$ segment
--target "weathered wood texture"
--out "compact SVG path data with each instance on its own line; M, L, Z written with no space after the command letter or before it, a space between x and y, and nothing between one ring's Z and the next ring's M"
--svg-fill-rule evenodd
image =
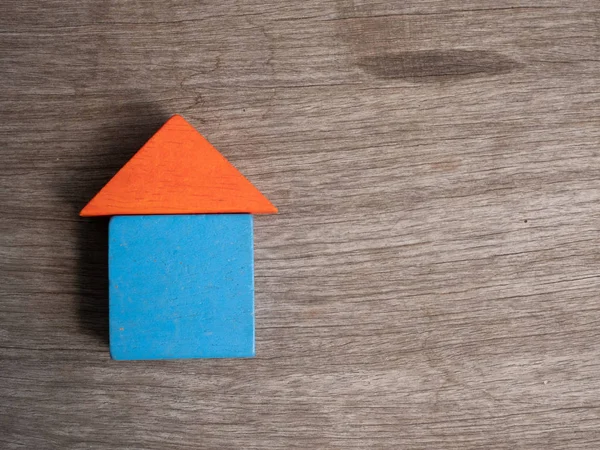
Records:
M473 0L343 1L265 1L3 0L0 4L0 142L0 446L4 449L184 449L217 448L596 449L600 447L600 4L596 1ZM106 221L77 218L77 212L170 114L180 112L203 133L280 208L280 216L256 217L257 359L112 363L107 350Z

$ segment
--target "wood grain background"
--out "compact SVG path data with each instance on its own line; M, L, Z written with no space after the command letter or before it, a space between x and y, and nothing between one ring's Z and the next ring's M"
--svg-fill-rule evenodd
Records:
M279 1L3 0L0 4L0 449L287 449L291 448L488 449L600 449L600 202L600 4L596 1L521 0ZM210 360L114 363L107 352L107 304L106 221L78 218L77 212L159 126L175 112L183 114L280 208L280 215L256 218L257 358L253 360Z

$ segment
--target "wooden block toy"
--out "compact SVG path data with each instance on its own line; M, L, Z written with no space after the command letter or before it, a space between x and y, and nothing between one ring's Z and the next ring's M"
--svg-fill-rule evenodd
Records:
M252 216L248 214L211 214L207 215L157 215L119 216L111 218L109 229L109 290L110 344L111 354L114 359L138 359L216 357L254 357L253 274L253 241Z
M181 116L175 115L138 151L82 210L80 216L95 216L171 214L226 213L242 213L261 214L276 213L277 209L232 165L200 134Z
M81 216L112 216L109 227L109 311L110 351L113 359L124 360L154 359L251 357L255 354L254 327L253 223L252 214L277 212L276 208L181 116L174 116L154 135L81 211Z

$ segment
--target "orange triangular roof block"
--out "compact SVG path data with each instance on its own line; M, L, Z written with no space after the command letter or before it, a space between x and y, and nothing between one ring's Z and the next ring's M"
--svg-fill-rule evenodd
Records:
M182 116L174 115L162 127L121 169L85 207L79 215L84 216L233 213L269 214L277 212L277 208L230 163L199 133Z

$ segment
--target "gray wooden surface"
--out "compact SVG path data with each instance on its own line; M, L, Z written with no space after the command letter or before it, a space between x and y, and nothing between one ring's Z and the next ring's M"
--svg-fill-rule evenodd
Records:
M291 1L2 0L0 8L0 449L287 449L291 448L488 449L598 449L600 444L600 6L597 1L519 0ZM280 215L256 218L257 358L253 360L203 360L156 362L112 362L107 351L106 221L78 218L78 211L170 114L182 113L280 208Z

